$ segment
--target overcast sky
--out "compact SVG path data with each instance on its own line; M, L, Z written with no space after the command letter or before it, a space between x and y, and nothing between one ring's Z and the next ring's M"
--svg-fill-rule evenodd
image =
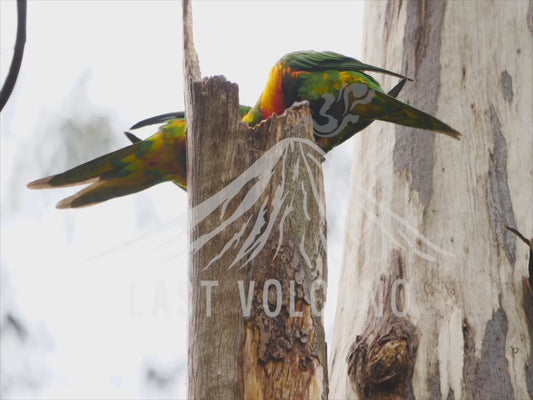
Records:
M29 181L57 172L128 144L122 132L140 119L183 108L181 2L172 1L29 1L27 42L21 72L12 97L0 117L1 139L1 289L3 328L7 312L16 314L30 332L23 343L14 335L2 331L1 381L4 398L181 398L185 397L186 329L186 194L172 184L163 184L138 194L80 210L55 210L55 203L75 190L28 191L25 186ZM222 75L240 85L240 103L254 105L263 88L270 68L285 53L296 50L330 50L360 58L364 2L290 1L197 1L193 3L195 43L203 76ZM325 319L330 341L342 252L342 241L349 184L353 139L329 154L325 166L328 209L329 298ZM0 78L3 83L11 58L16 28L16 2L0 0ZM143 138L154 132L150 127L140 133Z

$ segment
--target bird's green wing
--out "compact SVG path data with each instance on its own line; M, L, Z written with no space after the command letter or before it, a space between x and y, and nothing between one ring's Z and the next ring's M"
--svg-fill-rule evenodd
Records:
M360 62L359 60L329 51L320 52L314 51L300 51L287 54L279 61L296 71L323 71L327 70L350 71L355 71L359 72L366 71L372 71L386 74L401 78L406 78L404 75L381 68Z
M74 195L58 203L57 208L70 208L81 207L96 204L114 198L137 192L159 183L170 180L185 189L186 183L186 148L185 121L175 119L160 128L157 133L144 140L136 142L126 147L102 156L62 173L28 183L28 188L37 189L59 187L90 183L90 185Z
M130 129L136 129L154 124L158 124L167 123L171 120L176 119L185 119L185 111L179 111L177 112L172 112L159 115L142 120L133 125Z

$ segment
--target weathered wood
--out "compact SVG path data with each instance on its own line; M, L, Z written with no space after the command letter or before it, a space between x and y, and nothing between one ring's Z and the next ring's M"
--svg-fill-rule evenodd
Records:
M201 80L201 75L198 57L194 45L193 34L193 30L192 7L191 0L182 0L182 13L183 35L184 72L184 79L186 115L188 120L192 116L188 114L191 107L191 98L192 82Z
M400 251L392 250L390 260L390 276L382 278L378 289L375 293L374 306L370 311L368 322L364 332L357 336L349 352L347 360L349 378L353 389L358 395L360 400L387 400L407 398L412 392L411 380L414 368L418 343L416 328L410 320L403 315L405 306L404 288L397 283L404 279Z
M324 198L320 163L322 154L312 143L312 125L309 108L305 105L301 110L290 109L282 116L269 119L253 130L240 122L237 86L226 81L220 76L192 84L193 123L188 126L189 154L188 192L191 206L189 361L189 398L208 399L232 399L327 398L326 348L321 316L312 312L315 305L320 310L326 296L313 282L325 282L326 272L325 238L326 232ZM211 293L211 307L208 313L207 286Z
M415 80L399 98L443 119L464 134L460 142L442 136L383 123L375 123L356 139L354 178L336 323L330 380L333 398L364 398L370 387L374 398L462 399L528 399L533 393L531 293L527 284L528 268L528 248L517 245L515 237L503 225L515 226L530 237L533 224L533 112L533 32L528 2L440 1L371 2L365 8L364 61L392 70L400 70ZM407 391L397 385L371 386L376 377L358 372L365 338L381 334L382 326L401 320L414 326L418 345L412 378L406 381ZM390 258L393 253L401 259L405 316L388 320L385 304L383 317L376 316L374 298L389 299L381 295L382 282L396 278ZM380 341L380 347L400 349L395 365L386 356L381 366L394 365L402 367L403 349ZM384 87L391 87L394 83L386 77Z
M192 14L190 1L183 2L186 103L187 108L189 223L190 250L188 396L192 399L326 399L328 391L327 356L321 309L325 301L325 286L327 273L325 203L321 165L323 154L314 144L312 120L308 106L304 104L272 118L251 129L240 121L237 86L220 77L199 81L200 71L192 35Z

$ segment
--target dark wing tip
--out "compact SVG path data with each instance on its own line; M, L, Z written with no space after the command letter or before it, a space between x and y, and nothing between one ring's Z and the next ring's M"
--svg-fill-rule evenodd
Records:
M445 133L452 137L458 140L461 140L462 134L459 132L453 129Z
M462 135L461 133L450 126L440 121L439 121L441 125L439 128L433 130L435 131L446 135L458 140L461 140Z
M56 209L69 209L86 207L94 205L100 203L100 201L88 202L83 200L82 191L75 194L62 200L56 204Z
M124 133L129 140L133 143L141 142L143 140L138 137L130 132L126 131Z
M181 111L179 112L174 112L163 114L146 119L140 121L133 125L130 129L137 129L146 126L158 123L162 123L166 122L171 119L185 118L185 113Z
M393 87L388 93L389 95L396 98L403 88L408 78L402 78L400 82Z
M457 140L461 140L462 134L452 128L448 129L442 130L434 130L437 132L444 134Z

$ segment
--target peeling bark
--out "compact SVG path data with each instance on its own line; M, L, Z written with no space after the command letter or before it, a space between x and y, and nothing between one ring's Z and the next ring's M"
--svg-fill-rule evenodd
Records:
M402 95L407 103L419 105L426 113L435 114L437 108L440 86L440 82L437 78L440 72L440 38L446 2L422 0L423 1L407 1L406 6L406 20L404 42L404 51L402 63L402 73L418 82L423 81L425 89L421 90L413 85L408 85ZM399 171L406 170L411 177L411 189L417 192L421 203L427 206L432 197L433 189L434 142L435 138L433 133L426 133L418 132L412 128L398 126L396 130L396 138L393 156L394 165Z
M524 276L522 279L523 292L522 305L527 323L529 338L529 359L524 366L527 379L527 389L529 394L533 399L533 365L532 361L533 357L533 280L533 238L529 240L516 229L506 226L507 229L519 237L529 248L528 271L529 277Z
M515 254L516 250L516 238L512 233L505 229L505 225L512 226L516 226L510 191L507 181L507 147L505 138L502 133L500 120L494 106L490 103L490 117L494 141L494 146L492 152L490 153L488 199L488 209L493 231L498 241L503 247L509 262L514 265L516 258Z
M290 398L315 399L326 398L327 390L323 385L326 361L324 330L316 328L321 326L320 316L314 315L310 291L313 279L306 267L304 261L298 251L298 245L289 241L289 245L282 246L279 251L274 247L263 253L265 264L259 259L255 262L258 266L252 273L255 284L254 298L251 316L247 319L243 352L243 365L245 394L244 398L249 399L263 398L272 399ZM263 289L265 284L269 279L274 279L282 283L282 304L279 317L271 318L265 314L264 307L274 308L277 294L270 288L266 305ZM269 262L277 251L276 268L273 272ZM320 293L319 298L323 301L326 293ZM322 310L322 304L316 304L317 310Z
M320 163L321 152L309 146L312 135L312 122L308 105L286 111L283 116L273 117L252 130L239 121L237 87L220 77L192 83L192 109L194 114L189 133L188 187L191 210L190 322L189 327L189 397L203 399L249 398L262 399L294 398L300 399L328 397L326 351L322 317L312 310L321 310L326 294L313 284L326 279L324 196ZM288 138L298 139L286 146L274 147ZM235 190L235 183L243 183Z
M530 284L532 275L530 270L530 278L529 283L524 277L523 280L524 295L522 304L525 314L528 328L529 338L529 360L525 363L524 367L527 380L527 390L529 394L530 398L533 398L533 294L532 287ZM531 258L531 252L530 255Z
M369 399L383 400L404 399L412 396L411 382L418 344L416 328L408 318L397 315L403 312L405 305L403 294L396 290L398 281L403 279L400 252L394 249L391 253L390 267L391 273L388 277L382 276L380 288L384 290L376 290L375 302L382 305L384 309L380 307L369 314L366 327L362 335L358 335L352 345L347 359L350 381L360 400Z
M509 366L505 354L506 339L508 330L507 319L503 310L500 308L494 312L493 317L486 325L481 350L480 358L476 358L471 329L465 320L463 331L465 342L465 352L464 357L465 361L463 373L467 396L468 399L489 398L515 399L514 392L510 379Z
M326 347L321 311L324 303L327 277L325 201L321 165L324 153L314 143L311 114L307 103L298 104L251 129L240 120L237 85L228 82L221 76L200 81L200 69L193 41L191 2L183 0L183 13L188 151L187 182L189 198L189 234L190 248L188 395L189 399L327 399L328 381Z
M512 103L514 95L513 91L512 78L510 74L505 70L501 72L501 84L502 94L504 98L507 102Z
M400 70L414 80L398 98L444 120L464 134L460 142L427 132L376 122L355 138L354 173L346 235L346 242L330 370L332 398L355 399L374 398L463 399L528 399L533 393L532 353L533 309L528 262L529 248L516 244L516 238L504 226L533 227L533 157L533 39L530 26L531 5L526 2L507 3L479 1L391 1L385 2L367 1L365 11L364 62L393 70ZM405 281L405 320L414 325L413 335L418 344L409 390L381 390L371 382L374 376L362 372L391 359L386 354L375 363L369 361L367 347L376 341L360 339L383 334L381 319L374 311L382 277L394 277L394 264L388 260L395 250L401 255L402 276ZM396 83L386 76L382 81L385 90Z

